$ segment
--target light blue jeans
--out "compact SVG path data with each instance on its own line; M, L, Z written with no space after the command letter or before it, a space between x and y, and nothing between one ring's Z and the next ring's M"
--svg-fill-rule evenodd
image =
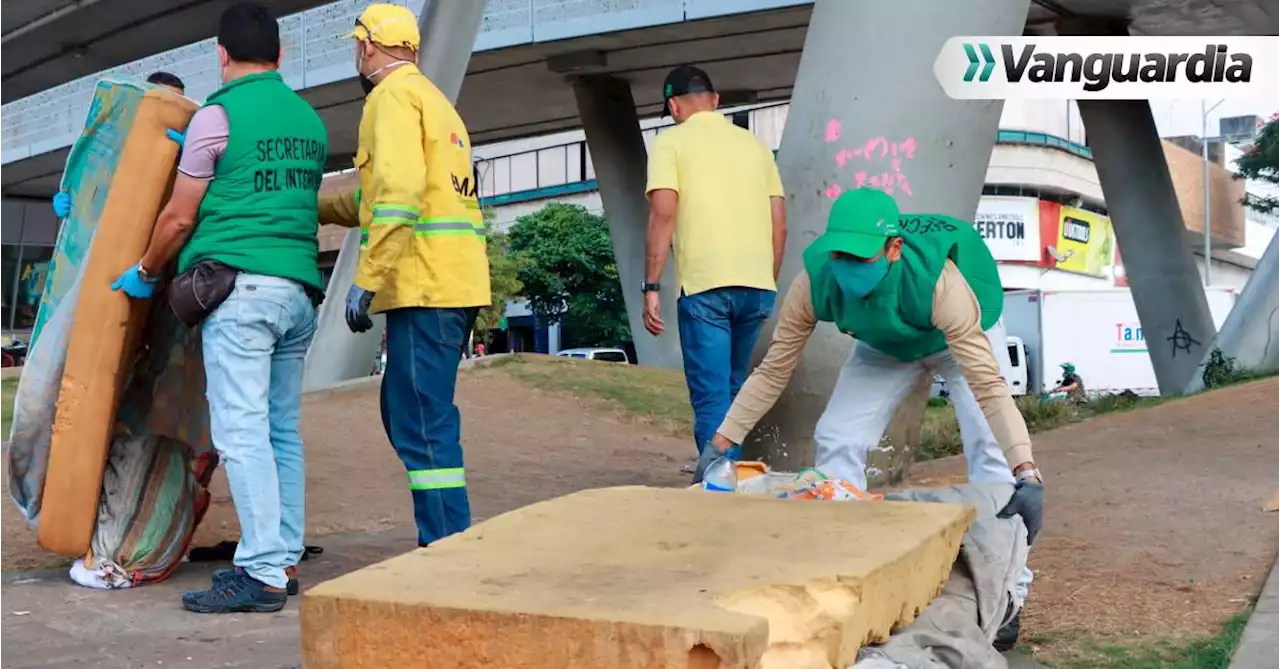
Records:
M288 582L283 569L297 564L303 554L305 483L303 448L300 432L300 400L305 354L316 328L316 311L301 285L287 279L241 273L230 297L208 317L202 326L203 352L211 419L211 437L225 467L237 513L241 534L233 563L264 584L283 589Z

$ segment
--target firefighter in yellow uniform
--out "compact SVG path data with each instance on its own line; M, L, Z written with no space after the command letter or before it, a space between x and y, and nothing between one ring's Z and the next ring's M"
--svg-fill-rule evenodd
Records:
M386 313L387 364L381 387L382 420L389 439L407 469L420 546L468 528L470 516L460 435L460 416L454 402L458 366L479 309L492 301L483 222L477 198L468 132L451 103L415 66L420 40L417 18L406 7L373 3L361 14L349 36L356 44L356 66L367 97L359 129L356 163L360 189L319 199L320 222L362 228L359 267L346 301L346 320L353 333L371 329L370 313Z

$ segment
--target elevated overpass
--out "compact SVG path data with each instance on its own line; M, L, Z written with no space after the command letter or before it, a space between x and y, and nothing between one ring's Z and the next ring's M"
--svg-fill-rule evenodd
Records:
M570 0L490 0L486 5L458 105L477 144L581 127L577 105L566 75L609 75L630 81L640 117L659 113L661 80L670 66L691 61L702 64L731 103L790 98L813 5L800 0L649 0L611 4ZM161 68L183 77L191 97L200 100L216 89L218 76L213 33L225 0L6 0L5 13L3 107L0 111L1 188L7 197L48 197L56 190L66 152L80 129L95 81L104 76L140 77ZM332 168L348 167L363 98L355 77L351 44L341 39L367 0L342 0L283 17L288 10L318 4L312 0L273 0L269 4L281 14L285 78L319 109L331 132ZM1173 3L1156 0L1037 0L1030 5L1025 22L1026 31L1051 30L1056 20L1078 16L1131 17L1134 33L1172 35L1209 34L1254 34L1276 24L1275 3L1261 0L1189 0ZM425 0L407 0L406 4L420 12ZM195 40L178 48L156 53L166 45ZM40 24L41 18L58 11L66 12ZM84 51L59 44L88 44Z
M7 103L44 91L79 77L90 76L125 63L199 41L214 33L220 13L231 3L227 0L4 0L3 5L3 26L0 30L0 98ZM325 0L263 0L278 15L290 14L322 4Z
M1087 35L1276 35L1275 0L899 0L875 3L844 0L635 0L623 4L574 0L491 0L481 14L469 0L433 0L423 16L425 71L453 95L461 85L459 107L476 143L583 127L610 227L638 354L644 364L680 365L677 333L651 338L641 328L639 291L644 253L646 155L638 118L659 111L661 79L672 65L694 61L707 69L729 104L785 98L793 100L779 154L791 226L780 284L784 288L801 268L800 252L824 225L832 185L850 187L853 177L833 155L837 150L870 142L910 142L909 188L891 192L903 210L973 218L1002 108L999 102L951 100L940 90L931 71L942 42L955 35L1083 34ZM1215 335L1149 105L1142 101L1091 101L1079 105L1132 290L1162 392L1180 392L1192 380ZM366 2L345 0L281 19L287 55L283 75L320 110L330 128L331 164L348 167L362 98L355 83L351 44L340 39ZM74 139L93 79L81 79L3 106L3 191L6 197L46 197L55 190L67 146ZM763 426L760 448L782 467L812 464L812 430L849 348L850 338L819 327L786 394ZM354 337L340 325L341 297L354 271L359 235L347 234L312 353L325 375L365 374L378 342L378 331ZM217 85L211 39L123 66L118 72L138 76L162 67L188 80L192 97L203 98ZM675 323L676 284L670 272L662 280L664 319Z

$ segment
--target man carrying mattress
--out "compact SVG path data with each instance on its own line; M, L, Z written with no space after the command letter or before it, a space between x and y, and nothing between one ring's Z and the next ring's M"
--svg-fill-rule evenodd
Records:
M304 551L304 461L299 426L304 357L316 327L314 297L325 289L318 267L316 198L327 154L327 132L317 112L285 83L278 71L281 55L278 23L266 7L252 2L231 6L221 17L217 39L223 85L191 119L172 194L158 217L150 245L139 263L125 271L111 287L138 299L151 298L157 276L177 255L179 278L169 288L175 313L184 278L196 273L202 286L226 286L213 294L212 312L204 315L201 330L213 443L225 465L242 532L231 570L216 572L211 589L183 594L184 608L203 613L279 611L296 585L291 576Z
M373 3L360 15L348 37L354 40L356 68L367 96L360 125L356 159L361 189L320 200L321 222L361 228L362 237L358 271L346 299L346 321L352 332L364 332L373 326L369 313L385 312L387 362L381 385L382 419L389 439L407 470L420 546L466 529L471 524L460 435L460 416L454 400L458 367L478 312L491 301L488 261L468 133L449 99L415 66L420 40L417 18L406 7Z
M166 88L180 95L185 95L185 85L181 79L175 75L164 71L156 71L147 77L147 83ZM59 219L65 218L70 215L72 204L70 193L66 191L59 191L52 199L52 203L55 214Z
M819 321L831 322L858 341L839 374L831 398L815 429L817 469L866 489L866 454L879 442L900 403L926 373L944 376L959 422L971 483L1016 483L1016 492L1000 516L1022 515L1032 541L1042 525L1043 486L1033 458L1028 430L1002 376L995 352L1005 351L1005 334L999 322L1004 298L996 264L983 240L969 223L937 214L900 214L893 199L878 189L864 188L846 192L833 203L826 231L804 251L804 270L793 280L781 306L778 322L765 358L746 381L700 461L697 479L714 458L741 441L783 393L807 340ZM1024 599L1032 574L1024 568L1017 595Z

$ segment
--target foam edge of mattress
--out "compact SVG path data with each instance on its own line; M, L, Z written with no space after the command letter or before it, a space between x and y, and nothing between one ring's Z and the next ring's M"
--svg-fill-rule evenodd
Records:
M88 552L95 527L104 469L110 447L120 395L151 305L111 290L110 284L145 253L159 211L171 187L180 146L166 136L166 129L184 130L198 107L194 101L162 88L151 88L140 97L131 128L120 146L120 160L106 185L109 189L82 275L53 425L37 542L42 548L61 555L78 556Z

